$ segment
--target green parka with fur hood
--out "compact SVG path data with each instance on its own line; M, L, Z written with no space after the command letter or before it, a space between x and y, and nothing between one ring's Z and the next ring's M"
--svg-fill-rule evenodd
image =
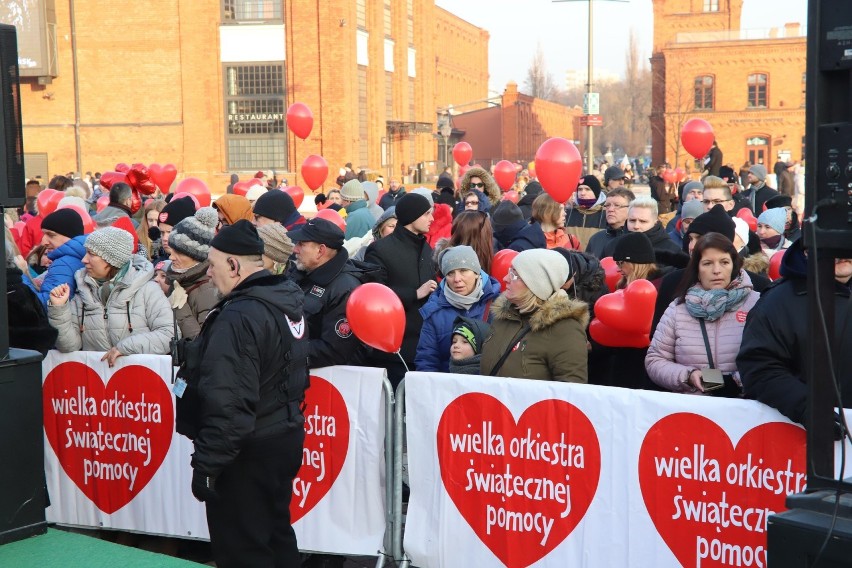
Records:
M492 306L493 320L491 334L484 343L481 361L481 374L488 375L513 341L518 346L513 350L495 376L583 383L587 383L587 346L586 329L589 318L588 305L584 302L569 298L564 290L558 290L537 310L529 314L521 314L505 296L501 295ZM516 338L527 322L531 330L518 342Z

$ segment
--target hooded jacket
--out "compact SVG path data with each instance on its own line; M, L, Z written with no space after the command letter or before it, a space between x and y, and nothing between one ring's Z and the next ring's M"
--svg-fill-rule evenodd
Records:
M524 220L520 220L508 225L498 227L494 227L494 251L496 252L503 249L508 248L512 241L519 236L520 232L524 230L529 224Z
M181 337L189 339L195 338L200 332L202 326L209 312L218 302L220 298L219 293L206 274L209 264L206 260L182 273L175 272L171 264L166 273L169 279L175 283L174 290L168 298L171 304Z
M464 176L461 181L459 188L459 196L462 203L467 195L471 190L470 185L472 177L479 177L482 182L485 186L482 191L488 199L490 206L495 206L499 203L502 193L499 187L489 172L479 167L471 167L466 171ZM481 211L484 203L480 202L480 209Z
M345 209L347 212L346 221L345 238L347 239L359 237L363 237L370 233L376 220L370 211L365 200L362 199L351 203Z
M213 206L224 215L229 224L233 224L241 219L245 219L249 221L253 221L252 207L250 202L244 197L237 195L227 194L216 199Z
M603 205L606 199L606 194L601 192L595 204L591 207L584 209L578 205L576 191L569 201L566 210L567 214L565 227L574 227L592 229L602 229L607 226L605 213L603 209Z
M587 349L586 328L589 316L587 305L582 301L570 299L563 290L559 290L544 302L543 306L531 314L521 314L505 296L499 297L492 306L492 333L484 343L481 364L482 375L488 375L504 353L509 349L525 325L529 324L530 330L506 359L496 376L582 383L588 382L587 367Z
M249 276L238 285L211 310L199 336L188 348L197 353L197 367L183 366L179 375L187 381L187 389L177 403L177 430L192 438L194 446L191 463L193 470L215 477L256 441L305 426L298 405L304 397L307 363L304 350L295 344L307 338L302 310L302 294L298 287L284 276L271 275L268 271L262 270Z
M540 224L536 221L531 221L518 232L509 244L507 248L521 252L531 249L538 248L547 248L547 244L545 236Z
M82 258L86 255L85 243L87 236L81 235L71 239L59 247L51 251L47 255L52 262L46 271L41 281L40 289L36 289L31 280L27 279L26 283L36 294L42 304L46 309L51 292L56 286L63 284L69 284L71 298L75 294L77 286L74 273L83 268Z
M431 247L435 248L439 240L444 238L449 239L451 234L453 219L452 210L448 204L435 203L433 211L433 220L429 232L425 235Z
M115 346L123 355L140 354L168 354L173 336L173 317L171 308L159 285L153 281L154 269L150 262L138 255L133 254L124 274L116 274L114 286L107 299L106 306L101 302L100 293L101 285L87 273L85 268L78 270L75 275L77 290L76 295L62 306L48 306L49 321L60 333L55 347L61 352L86 351L106 351Z
M710 367L704 340L699 321L689 313L686 304L676 299L667 308L655 331L645 359L645 365L649 378L658 385L668 390L678 392L691 392L684 383L692 369L705 369ZM726 312L717 320L705 323L715 368L726 374L733 374L738 378L736 359L743 334L746 316L758 301L760 294L752 290L743 303L735 310ZM740 288L752 289L750 277L743 271Z
M536 181L532 181L524 188L525 194L517 204L526 220L530 219L532 214L531 209L533 201L540 195L543 189L540 183Z
M374 221L378 220L382 215L384 211L377 203L379 192L378 185L374 182L363 182L362 187L368 198L367 207L373 217Z
M808 392L806 367L812 340L808 329L807 262L801 242L796 240L783 257L780 270L782 278L776 281L762 293L760 300L751 311L747 320L737 361L746 397L755 399L778 410L794 422L805 423ZM835 282L834 287L834 337L836 348L834 352L835 371L843 401L852 400L852 343L852 306L849 286Z
M384 211L391 207L396 205L397 201L403 197L406 193L405 188L400 185L395 193L389 190L388 192L384 194L380 200L379 205Z
M418 371L429 371L448 372L449 367L452 332L456 318L460 316L471 319L489 321L491 320L490 308L492 301L500 295L501 287L498 281L484 272L480 273L483 283L483 294L478 302L465 311L451 305L445 295L446 280L442 281L438 288L430 295L426 303L419 311L423 319L423 325L417 346L415 365Z

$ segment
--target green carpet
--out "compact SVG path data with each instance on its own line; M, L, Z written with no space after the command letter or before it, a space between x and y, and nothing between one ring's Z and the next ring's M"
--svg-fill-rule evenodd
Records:
M0 546L0 567L31 568L111 568L118 566L125 568L189 568L202 566L193 562L111 543L103 540L79 534L74 534L60 530L49 529L47 534Z

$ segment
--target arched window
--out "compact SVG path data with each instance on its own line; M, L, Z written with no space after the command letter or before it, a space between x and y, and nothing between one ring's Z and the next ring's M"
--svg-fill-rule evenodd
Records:
M747 106L750 108L767 108L767 98L768 74L750 74L748 77L748 102Z
M694 101L695 109L714 109L714 79L712 75L696 76L694 83Z

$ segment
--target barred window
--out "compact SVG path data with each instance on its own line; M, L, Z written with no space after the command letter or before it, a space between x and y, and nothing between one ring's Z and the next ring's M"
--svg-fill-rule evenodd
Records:
M768 76L765 74L750 74L748 77L748 107L753 108L767 108L767 94Z
M227 115L227 125L228 169L233 170L258 169L287 169L284 68L284 64L243 64L225 66L225 104Z
M223 0L222 7L222 21L226 23L230 22L251 21L283 21L282 12L283 1L279 0Z
M719 0L703 0L703 12L719 12Z
M695 109L714 109L714 81L713 76L706 75L696 77L694 83L694 99Z

